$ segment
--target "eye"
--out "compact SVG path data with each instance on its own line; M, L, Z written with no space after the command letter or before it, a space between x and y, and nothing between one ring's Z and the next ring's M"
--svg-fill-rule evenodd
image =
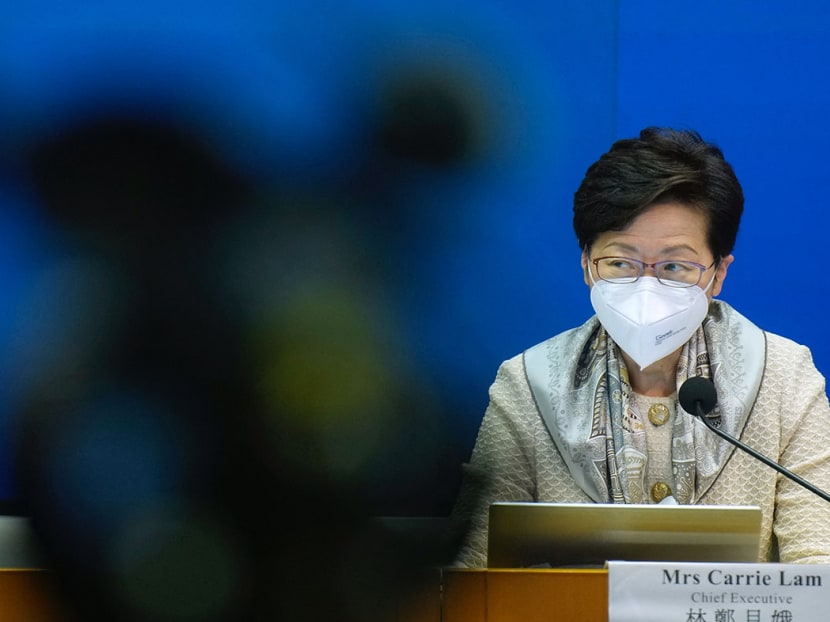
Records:
M661 270L666 273L676 274L693 271L697 270L696 266L683 262L676 261L674 262L666 262L661 264Z
M639 267L637 263L632 260L624 258L606 258L603 262L605 266L613 269L629 271L638 271Z
M624 280L627 282L632 282L638 278L642 271L641 265L637 260L621 257L604 257L595 261L599 277L603 279L613 281Z
M692 262L679 261L658 262L655 266L657 277L665 284L669 285L682 284L686 286L693 285L697 283L702 273L701 266Z

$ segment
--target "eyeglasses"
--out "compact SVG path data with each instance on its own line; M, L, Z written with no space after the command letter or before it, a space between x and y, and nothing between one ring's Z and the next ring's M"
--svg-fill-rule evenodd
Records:
M708 266L704 266L695 262L672 260L647 263L636 259L621 257L601 257L592 260L600 279L615 283L635 283L644 273L646 268L651 268L659 282L667 286L679 288L691 287L697 285L700 281L703 273L718 263L717 259Z

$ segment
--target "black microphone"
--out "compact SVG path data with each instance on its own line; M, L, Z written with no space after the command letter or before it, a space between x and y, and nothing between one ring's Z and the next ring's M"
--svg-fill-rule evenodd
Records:
M765 456L736 438L716 427L705 415L713 409L717 402L717 392L714 384L710 379L702 377L690 377L681 386L678 392L678 397L681 407L687 412L699 418L714 433L752 456L823 499L830 502L830 495L797 475L778 463Z

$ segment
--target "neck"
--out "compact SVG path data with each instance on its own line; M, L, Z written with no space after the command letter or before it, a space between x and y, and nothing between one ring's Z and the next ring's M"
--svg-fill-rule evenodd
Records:
M642 395L656 397L666 397L673 394L676 390L676 370L680 355L680 349L642 370L628 355L623 352L622 356L628 370L629 380L634 391Z

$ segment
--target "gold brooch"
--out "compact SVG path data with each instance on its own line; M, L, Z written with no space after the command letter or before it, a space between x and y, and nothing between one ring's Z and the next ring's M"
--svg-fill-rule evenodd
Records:
M669 486L664 482L657 482L652 486L651 491L651 497L656 503L660 502L671 494L671 490Z
M648 417L651 423L656 426L660 426L664 424L669 420L670 412L668 407L661 403L656 403L649 407L648 412Z

